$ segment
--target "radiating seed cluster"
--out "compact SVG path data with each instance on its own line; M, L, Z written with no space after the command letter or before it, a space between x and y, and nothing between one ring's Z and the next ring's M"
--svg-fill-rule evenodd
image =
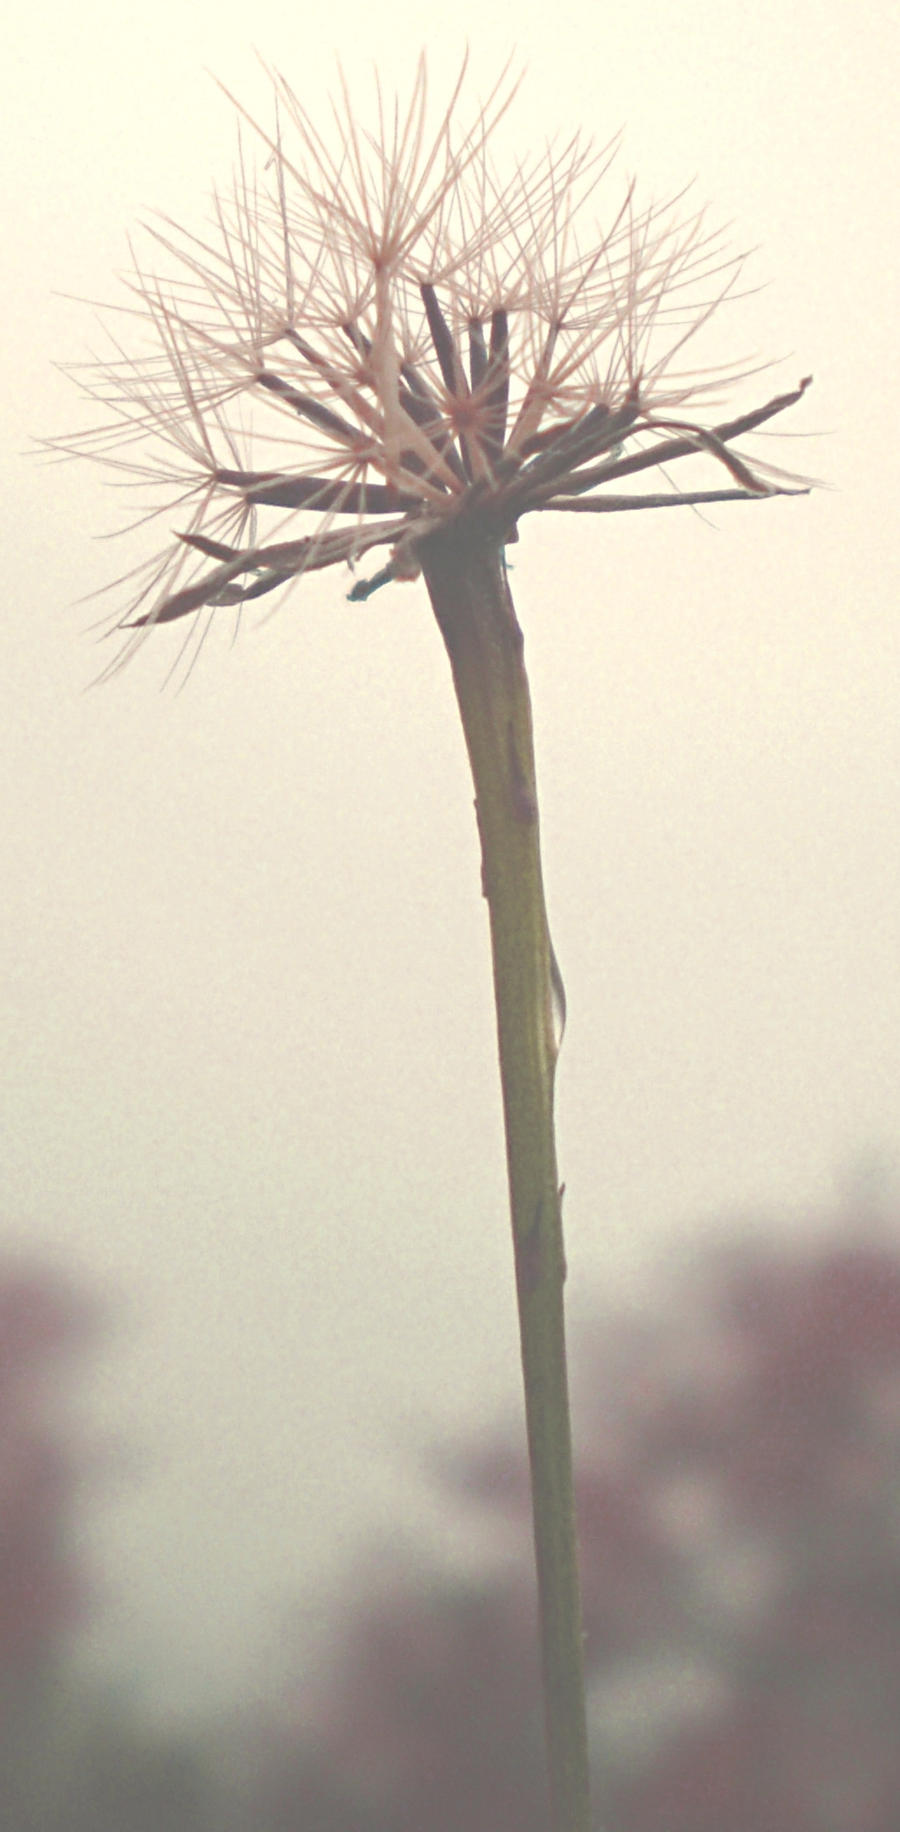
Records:
M342 82L329 130L321 131L283 79L275 76L275 126L258 176L241 151L231 191L215 197L208 231L196 236L164 222L153 231L154 271L134 266L127 344L116 335L114 357L77 378L104 409L104 422L81 439L54 442L56 449L87 451L139 485L142 507L171 519L171 537L162 554L130 577L130 600L116 627L130 630L129 648L153 625L197 614L197 639L225 608L267 596L305 572L338 563L355 567L370 548L388 547L388 561L349 592L361 599L386 580L416 577L421 542L453 520L487 519L505 541L530 511L598 512L779 493L788 485L738 456L731 442L795 401L805 386L711 429L693 419L698 404L720 396L740 373L690 369L690 342L736 285L740 267L696 216L684 223L674 205L639 210L628 186L605 223L598 223L598 188L614 157L578 134L502 172L492 154L496 131L518 87L505 76L466 124L463 67L446 105L433 120L424 59L405 111L377 90L369 127ZM628 479L704 449L721 463L730 479L723 488L682 493L662 474L655 494L639 496Z

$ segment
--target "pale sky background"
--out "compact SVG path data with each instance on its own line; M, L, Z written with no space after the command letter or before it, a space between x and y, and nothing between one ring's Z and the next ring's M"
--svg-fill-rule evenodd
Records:
M444 654L422 589L394 587L351 607L339 572L313 578L257 634L211 644L183 693L159 692L171 650L163 633L112 686L89 688L101 661L81 599L127 568L135 549L92 539L118 525L121 506L97 469L23 457L31 438L84 424L73 386L54 368L101 345L88 299L116 299L130 233L156 209L199 224L213 180L228 181L235 116L214 75L264 115L269 92L253 52L280 66L307 102L333 88L336 51L353 81L405 82L424 39L437 83L450 81L468 35L479 89L516 49L529 74L500 139L513 152L579 122L603 140L624 128L621 183L634 172L646 200L688 183L746 249L755 292L722 320L724 348L784 360L735 398L750 406L813 372L816 386L766 446L775 460L829 480L812 498L637 517L531 519L512 558L535 701L548 897L570 1008L558 1087L573 1319L599 1294L639 1297L644 1266L661 1247L686 1267L710 1228L768 1215L798 1231L832 1210L846 1166L873 1149L894 1165L900 1145L900 630L896 592L898 26L886 10L837 0L728 0L450 9L346 1L337 8L205 0L22 6L3 55L7 555L2 630L2 1210L6 1242L45 1252L109 1298L116 1326L82 1388L85 1430L122 1447L122 1471L86 1500L80 1528L103 1593L90 1659L130 1677L163 1705L214 1703L261 1680L287 1603L311 1622L327 1587L373 1532L395 1542L442 1528L414 1473L416 1448L517 1406L517 1353L488 964L471 795Z

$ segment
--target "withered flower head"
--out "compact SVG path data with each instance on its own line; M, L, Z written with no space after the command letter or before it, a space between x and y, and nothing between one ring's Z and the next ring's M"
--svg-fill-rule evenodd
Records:
M783 493L792 480L740 457L732 442L796 401L806 385L712 428L696 422L697 403L717 397L742 371L686 369L686 347L735 285L740 267L698 216L684 223L673 204L638 209L630 185L606 227L596 227L590 204L614 154L578 134L500 174L490 141L518 86L504 76L468 126L459 124L465 62L444 111L430 128L424 57L405 113L376 87L374 125L364 127L342 81L333 141L320 131L284 79L276 76L276 122L263 172L253 176L241 153L231 194L215 197L209 234L199 237L166 224L152 232L168 277L136 267L131 279L143 348L130 353L117 338L115 359L80 373L81 385L113 415L104 425L55 449L85 451L163 496L150 513L183 516L185 523L158 557L131 575L132 599L114 627L132 632L114 668L151 627L194 614L197 641L225 610L274 593L307 572L339 563L356 567L370 549L388 548L387 562L348 593L362 600L384 581L416 577L422 543L438 530L473 518L513 541L519 519L530 511L601 512ZM705 450L729 476L723 488L682 493L661 467ZM658 469L658 492L640 496L626 479Z

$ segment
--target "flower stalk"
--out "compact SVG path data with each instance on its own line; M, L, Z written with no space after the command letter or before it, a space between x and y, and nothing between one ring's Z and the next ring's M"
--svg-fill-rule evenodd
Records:
M554 1832L589 1832L589 1775L563 1299L565 1262L554 1126L554 1081L559 1042L553 956L543 890L532 722L523 638L510 596L500 535L489 524L435 539L423 549L423 571L433 608L448 654L473 777L482 857L482 889L488 903L531 1484L551 1809Z

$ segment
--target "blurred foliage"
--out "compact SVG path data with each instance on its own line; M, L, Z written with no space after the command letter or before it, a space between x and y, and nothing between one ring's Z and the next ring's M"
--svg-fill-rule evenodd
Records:
M47 1691L55 1661L79 1612L83 1585L70 1545L69 1510L77 1470L75 1459L49 1421L67 1359L83 1345L97 1323L94 1309L58 1276L42 1268L19 1262L0 1264L0 1792L4 1805L4 1825L30 1825L29 1815L46 1791L46 1753L42 1746Z
M900 1254L887 1227L863 1240L847 1222L841 1239L794 1249L770 1241L694 1254L689 1278L661 1275L642 1313L601 1317L583 1334L576 1385L580 1528L598 1825L625 1832L897 1832L900 1775ZM66 1663L69 1638L90 1600L73 1549L73 1492L83 1461L58 1413L69 1364L97 1336L99 1311L51 1273L0 1265L0 1782L5 1832L346 1832L546 1832L527 1470L516 1431L430 1459L461 1543L477 1550L463 1574L397 1558L370 1565L348 1591L317 1658L303 1657L300 1682L217 1730L161 1731L121 1692L91 1692Z
M20 1690L27 1678L37 1679L48 1651L53 1651L77 1612L81 1587L65 1531L75 1468L59 1437L48 1427L48 1409L60 1378L60 1364L82 1345L95 1326L96 1312L55 1274L23 1265L0 1266L0 1640L0 1686Z
M97 1337L103 1320L101 1308L51 1268L10 1260L0 1263L0 1824L4 1832L161 1832L222 1832L223 1822L207 1750L150 1729L114 1695L96 1694L71 1675L67 1663L72 1631L87 1617L93 1597L76 1551L76 1490L86 1466L97 1461L80 1448L66 1408L73 1363Z
M598 1823L621 1832L897 1832L900 1783L900 1255L891 1243L847 1244L847 1238L801 1250L755 1244L694 1259L689 1280L674 1280L642 1317L600 1319L583 1344L577 1438L586 1637ZM275 1832L505 1832L544 1832L546 1823L536 1671L526 1467L519 1444L498 1440L441 1462L448 1498L476 1504L490 1527L494 1572L477 1583L379 1573L347 1609L331 1663L304 1687L269 1771L260 1819Z

